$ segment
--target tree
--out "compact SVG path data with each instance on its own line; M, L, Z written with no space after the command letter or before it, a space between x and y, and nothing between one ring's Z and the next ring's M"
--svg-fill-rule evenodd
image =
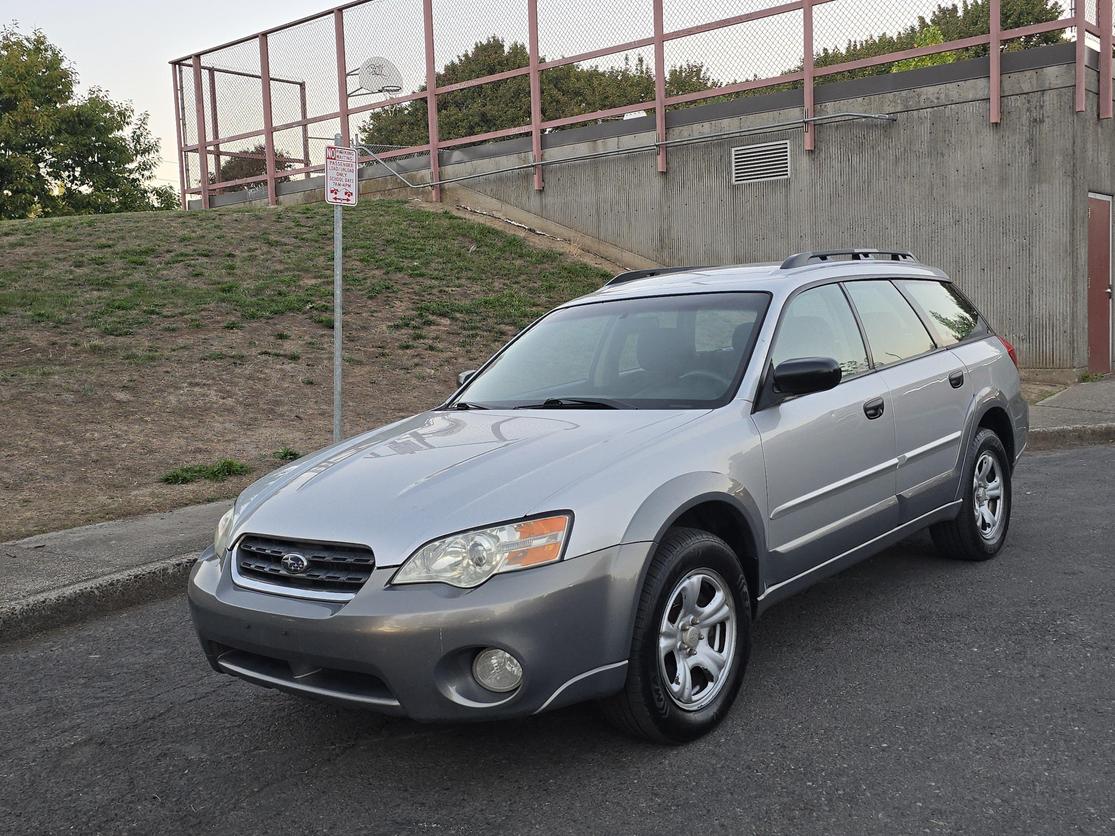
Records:
M816 55L815 66L823 67L923 46L948 42L987 33L989 29L989 0L962 0L961 4L938 5L928 18L920 15L915 22L894 34L886 33L861 40L850 40L843 49L824 49ZM1051 0L1001 0L1001 25L1004 30L1058 19L1064 14L1060 4ZM945 53L947 60L935 55L890 65L883 65L825 76L825 82L888 73L904 64L903 70L987 55L988 50L985 45ZM1064 33L1055 31L1015 39L1004 45L1004 50L1013 51L1061 41Z
M655 96L653 69L639 56L635 61L625 60L621 67L606 69L568 65L547 70L541 74L541 95L545 119L557 119L652 100ZM529 80L525 75L448 93L438 97L439 133L444 140L530 124L530 99ZM530 58L525 45L492 36L446 64L437 77L439 87L527 66ZM372 147L424 145L428 140L427 110L424 98L374 111L362 127L362 140ZM719 86L698 61L670 68L666 86L668 95L676 95Z
M210 174L209 179L211 184L244 179L264 175L266 171L266 146L262 141L246 151L237 152L237 156L228 157L221 165L218 173ZM292 160L286 152L276 149L275 171L282 171L292 168ZM259 182L244 185L229 187L219 191L236 191L259 187ZM285 182L289 177L277 177L275 182Z
M136 113L131 104L113 101L104 90L92 87L84 97L74 95L78 76L61 51L37 30L26 36L13 26L0 28L0 218L20 218L51 215L88 214L173 208L178 202L177 194L170 186L152 186L150 181L159 162L159 143L150 130L148 113Z

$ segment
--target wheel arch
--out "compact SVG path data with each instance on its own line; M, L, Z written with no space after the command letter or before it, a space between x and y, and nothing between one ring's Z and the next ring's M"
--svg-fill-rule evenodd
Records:
M1007 401L1000 393L989 391L975 399L969 412L956 465L954 500L963 496L964 482L963 476L974 463L972 456L972 440L981 429L990 428L999 436L1010 460L1008 466L1012 471L1015 463L1017 440Z
M706 530L726 541L740 560L748 585L752 614L756 614L757 600L762 591L764 580L762 557L765 553L765 539L762 518L755 500L743 486L723 474L711 473L694 473L680 477L660 487L643 504L629 525L625 542L648 541L653 543L639 577L636 594L640 594L656 547L668 530L678 525Z
M1013 469L1016 458L1016 441L1013 423L1008 412L1004 406L993 402L984 409L976 425L976 431L983 428L991 429L998 436L1006 450L1009 459L1008 466Z

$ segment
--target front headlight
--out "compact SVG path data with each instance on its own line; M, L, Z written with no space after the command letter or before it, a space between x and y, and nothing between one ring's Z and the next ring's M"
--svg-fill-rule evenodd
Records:
M229 545L229 537L233 528L234 508L227 511L221 518L217 526L214 538L214 549L216 556L219 560L224 557Z
M463 588L476 587L498 573L516 571L558 561L561 557L571 523L571 514L558 514L459 533L427 544L414 553L401 567L391 581L391 585L440 582Z

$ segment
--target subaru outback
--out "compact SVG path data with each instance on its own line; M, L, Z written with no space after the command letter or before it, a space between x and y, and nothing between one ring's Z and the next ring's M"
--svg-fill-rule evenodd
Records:
M243 491L190 575L188 600L204 652L215 670L282 691L429 721L483 720L532 714L597 699L612 722L631 733L667 744L691 740L713 729L730 709L748 664L753 620L778 601L927 527L943 555L984 561L1002 550L1010 523L1012 471L1027 441L1028 421L1014 350L943 273L900 251L848 250L797 254L780 264L632 271L536 320L477 371L462 373L456 393L435 409L342 442L275 471Z

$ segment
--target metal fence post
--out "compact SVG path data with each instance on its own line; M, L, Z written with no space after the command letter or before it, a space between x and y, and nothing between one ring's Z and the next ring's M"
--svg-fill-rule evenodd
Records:
M1086 7L1084 0L1075 0L1073 13L1075 42L1075 112L1083 112L1086 108L1086 92L1085 79L1086 57L1086 19L1085 15Z
M345 40L344 17L343 9L335 9L334 14L338 95L338 102L340 118L340 132L346 143L352 142L352 136L350 128L348 85L347 55Z
M217 108L216 77L216 71L210 67L208 71L209 85L209 92L212 134L214 140L219 139L220 135ZM219 183L222 178L221 146L215 143L213 147L214 161L214 181Z
M197 127L197 140L199 152L199 166L201 199L203 209L210 209L208 160L208 149L207 145L201 62L200 55L196 55L192 58L194 82L194 98Z
M272 108L271 81L269 59L268 36L262 33L259 38L260 69L262 92L266 169L266 177L268 197L268 204L273 206L277 203L276 180L276 166Z
M1001 120L1001 0L990 0L989 5L989 121L993 124L999 124Z
M813 151L815 147L815 124L811 120L814 116L815 103L814 98L814 71L813 0L803 0L802 6L803 18L803 106L805 122L804 127L804 150Z
M1112 84L1113 60L1112 52L1113 46L1113 37L1112 0L1099 0L1097 17L1100 30L1099 81L1099 118L1104 119L1113 118Z
M666 109L665 105L666 91L666 72L664 54L664 19L663 0L654 0L653 5L654 66L655 78L655 99L657 158L657 171L664 174L667 170L666 151Z
M529 58L531 110L531 128L533 160L536 164L534 168L534 190L541 191L544 187L542 163L543 157L541 134L542 113L541 104L537 7L537 0L528 0Z
M188 209L185 160L183 149L184 141L183 134L181 88L181 69L179 65L171 64L174 97L174 108L179 172L181 208L184 210Z
M308 109L306 84L304 81L299 83L300 97L300 116L302 123L303 166L311 166L310 155L310 143L309 126L306 120L308 119ZM310 179L311 173L306 172L303 179ZM346 143L351 140L346 140Z
M426 70L426 96L428 115L429 150L431 183L433 188L432 200L436 202L441 201L441 188L437 184L440 179L440 170L438 148L439 135L436 87L436 66L434 44L432 0L423 0L423 6Z

